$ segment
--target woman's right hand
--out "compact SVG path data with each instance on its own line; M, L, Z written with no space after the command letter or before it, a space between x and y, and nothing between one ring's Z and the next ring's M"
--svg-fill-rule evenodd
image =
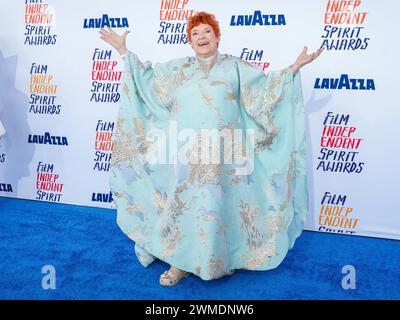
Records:
M127 50L126 45L126 38L127 36L130 31L125 31L121 36L116 33L110 28L105 29L101 28L99 32L100 34L100 38L104 40L104 41L108 43L118 51L120 55L124 54Z

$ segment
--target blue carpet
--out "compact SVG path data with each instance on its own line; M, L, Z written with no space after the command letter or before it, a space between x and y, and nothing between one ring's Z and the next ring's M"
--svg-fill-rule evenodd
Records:
M125 236L116 224L116 210L111 210L14 199L0 197L0 299L258 299L400 299L400 241L320 233L304 231L279 268L268 271L237 271L233 276L211 281L204 281L195 276L190 276L174 287L163 287L158 284L159 275L168 268L167 264L158 260L147 268L142 267L134 255L134 243ZM41 271L44 265L53 265L56 270L56 290L43 290L41 284L43 275ZM344 290L340 284L345 275L341 272L344 265L353 265L356 270L356 289Z

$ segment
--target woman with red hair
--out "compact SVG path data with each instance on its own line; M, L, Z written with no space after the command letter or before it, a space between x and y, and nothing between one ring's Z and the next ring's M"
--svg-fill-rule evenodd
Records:
M146 267L157 258L170 264L171 268L160 276L160 285L171 286L192 273L207 281L232 274L235 269L265 270L277 268L302 231L308 209L307 173L304 105L302 97L299 69L319 56L322 49L308 55L306 46L292 66L277 72L270 72L267 78L261 70L236 57L219 53L220 29L214 16L200 11L188 20L188 40L196 56L172 60L152 67L149 63L143 64L136 55L126 48L127 31L121 36L110 30L100 29L101 38L114 47L123 56L125 67L111 169L110 185L117 208L117 222L123 232L135 242L135 252L141 264ZM166 161L164 148L168 139L169 157ZM205 132L219 135L217 139L209 139ZM220 144L221 134L224 139L223 149Z

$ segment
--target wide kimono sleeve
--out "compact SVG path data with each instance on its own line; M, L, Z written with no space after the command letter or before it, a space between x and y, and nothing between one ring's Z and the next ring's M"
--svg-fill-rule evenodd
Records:
M151 63L142 63L134 53L128 51L124 57L124 68L121 95L118 112L116 129L113 135L113 150L110 169L110 188L118 211L117 222L126 233L133 237L130 218L137 217L138 221L142 220L146 211L156 210L154 200L147 195L154 189L153 177L164 180L167 178L157 174L157 166L150 163L148 156L157 144L151 138L150 131L161 129L167 124L170 116L170 109L174 99L174 92L170 74L173 67L174 61L154 65L152 68ZM138 230L136 234L137 239L141 239L141 234Z
M300 73L293 74L290 67L279 71L271 72L266 76L263 72L247 62L240 60L237 64L239 83L239 94L243 120L245 128L254 130L254 158L256 174L260 179L260 183L262 190L265 194L271 213L276 214L278 231L287 233L288 244L289 248L293 247L295 241L302 231L308 210L306 118L303 100Z
M113 136L114 143L114 147L111 165L113 176L120 174L127 168L132 169L138 176L140 171L146 164L146 155L152 143L147 139L149 130L156 129L161 125L166 123L170 115L170 108L173 102L174 93L172 87L172 83L169 79L170 77L171 63L156 64L153 68L150 62L142 63L133 52L127 51L123 57L124 61L124 66L121 97L118 112L116 129Z
M169 117L169 113L173 102L173 91L171 77L171 71L168 63L158 63L153 67L151 62L142 63L136 54L128 50L123 57L124 63L124 68L122 86L123 90L120 107L120 112L125 112L124 107L142 109L145 116L157 119L165 119Z

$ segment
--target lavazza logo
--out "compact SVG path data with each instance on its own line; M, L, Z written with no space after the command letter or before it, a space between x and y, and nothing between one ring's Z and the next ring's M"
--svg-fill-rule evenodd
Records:
M128 18L124 17L109 17L108 14L103 14L101 18L85 18L83 23L83 27L84 29L91 28L107 28L105 27L112 28L129 28L129 25Z

